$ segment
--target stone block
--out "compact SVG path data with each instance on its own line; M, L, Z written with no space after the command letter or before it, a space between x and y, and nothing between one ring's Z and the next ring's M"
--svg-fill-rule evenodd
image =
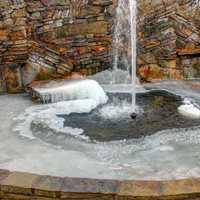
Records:
M56 73L56 69L51 67L51 66L47 64L42 62L38 63L36 61L29 59L27 63L23 66L22 71L22 77L24 86L26 86L32 82L33 81L47 80L52 79L52 75Z
M164 69L159 66L160 65L154 64L150 64L148 65L144 65L139 68L138 72L140 76L143 81L147 81L158 80L169 79L169 76L167 74L167 69Z
M199 194L200 190L199 183L200 185L199 179L184 179L182 180L176 180L168 181L164 181L161 183L162 193L163 196L168 196L168 195L172 196L181 195L185 195L189 196L191 194Z
M23 90L23 86L21 76L21 69L20 65L18 66L7 66L3 67L2 73L3 79L4 80L5 80L7 92L11 93L15 93L22 92Z
M176 60L175 59L169 60L165 59L164 61L164 59L160 59L158 62L159 65L164 68L176 68Z
M6 85L3 75L3 71L0 67L0 94L4 92L6 92Z
M144 199L150 197L155 198L161 196L161 184L160 182L152 181L121 181L119 187L118 196L131 197L135 197L139 198L143 197Z
M91 179L81 178L72 178L66 177L68 178L64 178L63 184L61 190L63 192L74 192L83 193L81 192L95 193L112 194L116 192L117 191L118 181L110 180Z
M34 188L34 195L37 196L43 196L47 197L56 198L60 196L60 192L63 182L63 178L47 176L39 176L33 183L32 187Z
M3 192L2 195L2 200L36 200L36 198L32 196L19 194L7 193Z
M10 173L8 170L1 170L0 168L0 183L11 174Z
M24 194L27 195L32 195L32 185L34 181L38 176L36 175L30 174L28 173L12 172L4 179L0 182L1 186L1 191L2 191L5 193Z

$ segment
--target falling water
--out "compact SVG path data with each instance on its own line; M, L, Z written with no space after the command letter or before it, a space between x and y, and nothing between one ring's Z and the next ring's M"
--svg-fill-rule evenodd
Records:
M129 6L129 0L118 0L118 4L116 9L116 13L114 26L114 30L113 51L113 64L112 79L111 83L116 84L125 84L130 83L129 66L128 52L128 48L130 45L130 33L129 35L130 29Z
M118 6L116 12L115 24L114 39L114 44L113 73L113 78L112 83L119 83L119 82L124 84L131 83L132 85L132 111L135 112L135 107L136 102L135 101L136 79L136 9L136 0L119 0L118 2ZM117 80L116 76L120 68L121 71L122 69L124 74L126 74L125 79ZM130 71L132 74L131 78L130 76Z
M131 37L131 58L132 76L132 111L135 112L136 106L136 67L137 63L136 56L137 56L136 49L136 16L136 0L130 0L129 4L130 10L130 19L131 29L130 33Z

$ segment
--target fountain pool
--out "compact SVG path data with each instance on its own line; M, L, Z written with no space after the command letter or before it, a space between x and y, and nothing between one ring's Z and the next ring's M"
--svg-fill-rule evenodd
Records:
M146 130L138 137L137 133L138 127L133 127L136 134L135 136L126 134L122 135L118 134L116 138L112 139L113 135L103 133L95 136L94 132L87 133L81 131L88 125L86 121L77 121L76 125L74 124L75 120L69 121L71 128L67 127L68 120L60 115L67 110L71 109L72 104L49 104L39 105L32 103L28 96L24 95L0 95L1 113L0 118L2 123L0 124L1 132L0 138L3 142L0 146L1 153L0 162L0 168L5 169L59 176L63 176L106 179L112 179L163 180L195 177L200 175L200 170L199 165L200 159L199 155L200 149L199 145L200 139L200 135L199 120L188 120L176 112L171 117L170 112L180 104L179 98L174 101L174 96L166 98L173 99L167 108L168 112L160 114L158 109L155 114L159 119L163 117L162 127L169 122L164 118L168 115L175 127L164 128L156 127L156 123L150 115L146 117L146 122L140 124L140 128ZM171 83L161 84L164 89L168 88L172 93L174 91L183 97L183 94L193 99L198 103L200 99L199 91L192 90L186 83L179 82ZM118 123L118 116L126 118L125 112L109 109L109 105L115 99L96 111L101 113L101 117L105 117L105 122L115 115L115 124L111 124L109 131ZM96 107L91 102L87 102L87 109L84 108L87 118L91 123L94 131L95 127L100 131L101 127L96 126L98 118L94 113L86 114ZM167 104L162 95L154 101L155 106L163 103ZM124 111L126 111L126 105L130 103L131 94L126 94L127 101L123 105ZM75 101L73 108L80 113L80 102ZM147 88L153 87L156 89L162 87L158 84L148 84ZM82 120L81 114L79 115L71 113L72 118ZM152 97L145 100L152 103ZM117 98L121 98L120 91ZM9 112L6 110L9 106ZM63 123L66 126L62 127ZM140 97L138 96L138 103ZM192 123L188 125L189 121Z

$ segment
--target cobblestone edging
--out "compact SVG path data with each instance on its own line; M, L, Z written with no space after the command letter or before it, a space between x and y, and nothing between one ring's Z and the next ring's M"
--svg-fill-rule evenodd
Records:
M52 199L57 200L61 199L66 200L115 200L152 199L168 199L166 200L175 199L179 199L196 200L200 199L200 178L194 179L177 180L167 181L130 181L108 180L87 179L81 178L64 178L47 176L43 176L27 173L14 172L10 172L6 170L0 170L0 199L5 200L48 200Z

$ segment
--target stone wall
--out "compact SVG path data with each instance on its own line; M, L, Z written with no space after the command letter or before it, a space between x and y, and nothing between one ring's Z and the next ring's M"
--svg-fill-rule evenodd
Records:
M8 0L0 1L0 91L5 91L6 89L10 92L21 91L22 87L21 74L20 67L22 63L24 63L28 56L27 52L28 50L27 34L26 27L27 29L26 22L26 6L23 0L15 1L15 3Z
M9 0L0 1L0 91L17 92L21 91L23 87L33 80L42 80L68 76L71 71L78 71L87 75L103 70L111 66L111 45L112 39L111 30L113 11L113 4L112 0L34 0L19 0L15 1Z
M41 80L58 78L62 78L70 75L72 71L87 75L112 67L112 40L113 26L115 7L117 0L17 0L5 0L0 2L0 92L20 92L28 84L33 80ZM138 0L138 75L145 81L150 81L156 79L179 79L196 77L200 77L200 11L199 0Z
M200 73L200 5L199 0L189 0L191 1L183 0L140 0L138 4L138 38L139 54L138 58L139 72L140 76L145 80L160 79L177 79L199 77Z

